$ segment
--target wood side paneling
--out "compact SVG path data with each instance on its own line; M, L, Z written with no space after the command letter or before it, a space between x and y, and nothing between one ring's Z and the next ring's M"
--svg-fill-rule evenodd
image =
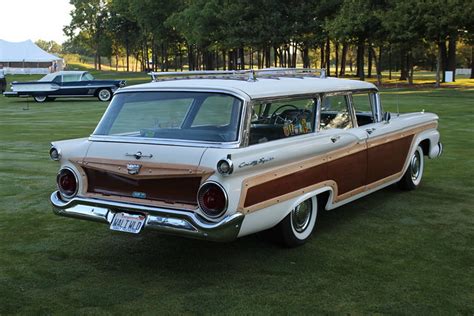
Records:
M401 176L408 162L407 156L414 145L415 136L422 131L437 127L437 122L432 122L405 131L388 134L369 140L365 151L359 144L353 148L345 148L309 159L310 165L306 162L296 162L278 169L249 178L243 181L239 211L246 213L257 211L261 209L295 197L306 192L325 186L332 188L334 195L334 202L338 202L397 179ZM297 183L300 180L302 184Z
M244 205L244 207L260 203L267 200L304 188L323 181L327 179L326 165L322 164L293 173L252 187L248 190Z
M368 165L367 184L374 182L400 172L403 168L413 139L413 135L409 135L391 142L368 148Z
M365 150L360 152L337 159L327 163L327 179L337 182L339 195L348 192L364 185L366 181L367 171L367 153Z

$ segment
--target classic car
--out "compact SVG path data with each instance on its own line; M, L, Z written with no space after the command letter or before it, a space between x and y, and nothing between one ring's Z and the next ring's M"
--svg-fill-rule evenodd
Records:
M12 82L10 92L4 92L4 96L11 97L25 97L32 96L36 102L52 101L56 98L71 97L97 97L100 101L109 102L114 92L119 88L125 86L125 80L101 80L95 79L89 72L83 71L62 71L53 73L46 75L37 81L25 82Z
M267 69L260 71L221 72L217 71L153 74L154 82L123 88L116 93L94 132L87 138L52 142L50 157L60 163L56 190L50 197L54 212L59 215L106 223L114 231L138 233L148 228L165 233L216 241L227 241L262 231L270 232L288 246L298 246L307 241L315 228L318 211L333 209L397 182L403 189L412 190L420 185L425 165L425 157L436 158L442 153L437 115L423 112L394 115L383 111L377 87L367 82L326 77L324 71Z

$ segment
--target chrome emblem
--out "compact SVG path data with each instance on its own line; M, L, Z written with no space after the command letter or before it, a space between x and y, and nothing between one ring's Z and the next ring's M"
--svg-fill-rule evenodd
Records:
M141 168L141 165L139 164L127 164L127 168L128 174L133 175L134 175L138 174Z

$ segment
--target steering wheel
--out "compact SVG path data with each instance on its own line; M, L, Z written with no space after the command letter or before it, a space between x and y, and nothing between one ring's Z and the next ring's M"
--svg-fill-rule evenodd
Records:
M270 117L270 120L274 120L274 123L276 123L277 118L284 119L278 115L280 114L277 114L278 111L283 108L288 107L292 108L296 110L299 110L299 108L293 105L289 104L285 104L278 107L278 108L274 110Z

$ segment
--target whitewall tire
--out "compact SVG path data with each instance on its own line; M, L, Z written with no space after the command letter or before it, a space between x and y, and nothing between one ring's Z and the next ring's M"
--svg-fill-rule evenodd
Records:
M47 101L47 97L45 96L35 96L33 97L35 101L35 102L42 103L46 101Z
M295 247L304 244L311 236L315 226L317 218L318 201L316 196L315 196L303 201L299 204L279 223L277 227L284 245L288 247Z
M423 149L419 146L417 146L416 150L410 158L409 164L407 169L402 179L400 180L399 185L402 189L407 190L413 190L417 188L420 184L422 179L424 168L424 156Z
M99 100L103 102L108 102L112 98L112 94L110 90L108 89L100 89L97 94Z

